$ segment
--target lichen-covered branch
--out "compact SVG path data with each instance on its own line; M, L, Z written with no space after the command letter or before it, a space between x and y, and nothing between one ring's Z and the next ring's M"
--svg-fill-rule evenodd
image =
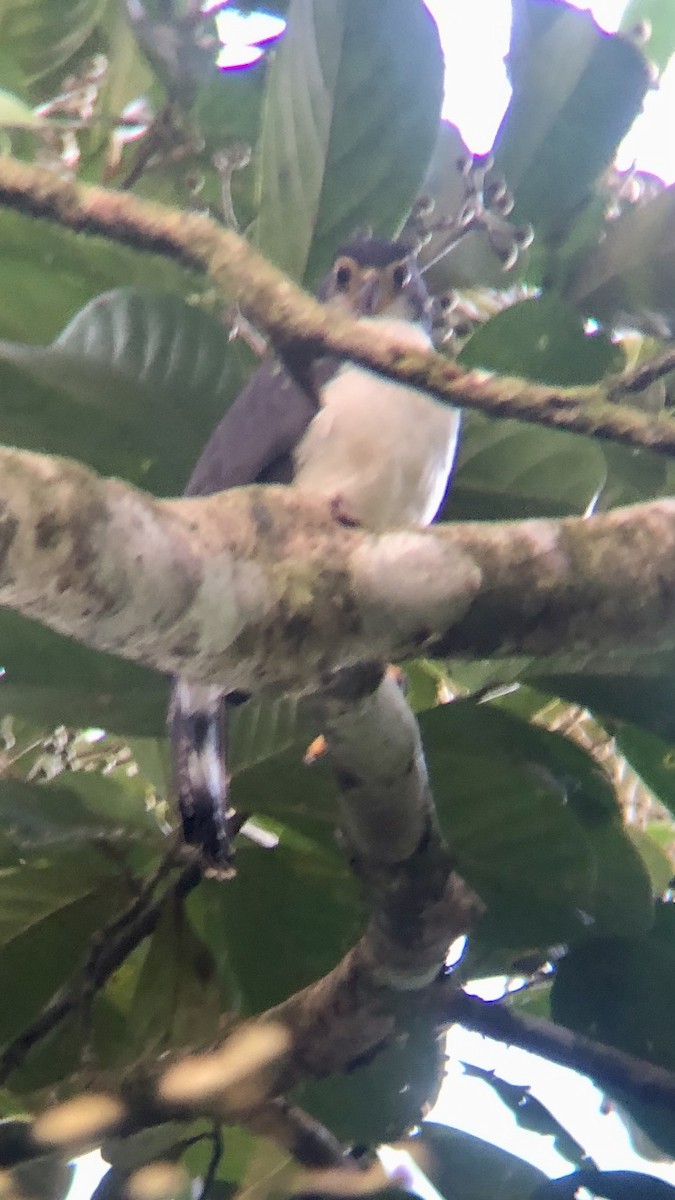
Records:
M366 660L385 661L417 656L478 658L519 654L550 656L564 646L568 660L582 663L597 655L675 642L675 501L667 498L589 518L443 526L375 535L339 524L325 502L286 487L236 489L209 497L159 501L118 480L107 480L71 461L0 448L0 603L89 645L201 682L258 691L268 686L313 693L332 672Z
M0 159L0 204L32 216L46 218L74 231L99 234L142 250L157 252L208 273L224 297L235 302L261 327L288 361L306 360L326 352L357 361L384 374L413 384L453 403L498 417L515 417L538 424L588 434L675 455L675 422L669 415L653 416L617 401L638 386L632 376L609 377L598 385L561 389L479 371L466 371L440 354L415 352L397 343L396 338L327 311L260 256L244 239L201 214L175 210L128 194L66 181L54 173L5 156Z

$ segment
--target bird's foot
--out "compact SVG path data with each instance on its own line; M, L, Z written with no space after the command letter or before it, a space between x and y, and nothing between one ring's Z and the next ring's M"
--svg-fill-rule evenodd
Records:
M353 528L360 527L361 523L349 510L345 504L344 499L340 494L333 496L330 502L330 509L331 515L337 522L346 527Z
M325 738L323 734L319 734L310 744L307 749L304 756L303 761L305 765L311 765L325 755L328 751L328 746Z

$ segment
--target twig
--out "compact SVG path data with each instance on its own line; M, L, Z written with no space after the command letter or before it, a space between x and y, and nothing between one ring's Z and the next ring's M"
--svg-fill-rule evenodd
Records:
M501 1002L484 1001L477 997L454 991L438 1007L444 1022L461 1024L465 1028L524 1049L588 1076L611 1094L617 1093L627 1095L638 1101L675 1107L675 1073L664 1068L570 1030L551 1021L516 1012ZM445 979L439 986L440 997L446 984Z
M616 379L616 395L636 393L644 390L654 382L675 371L675 350L671 347L661 355L650 360L631 370L625 372Z
M201 1188L198 1196L198 1200L207 1200L222 1158L223 1150L222 1132L220 1126L214 1122L213 1129L210 1136L212 1143L212 1153L206 1170L203 1179Z
M154 154L159 152L165 143L167 129L171 130L172 110L170 105L166 105L156 116L142 138L137 148L134 160L127 174L119 185L120 189L125 191L132 188L141 178Z

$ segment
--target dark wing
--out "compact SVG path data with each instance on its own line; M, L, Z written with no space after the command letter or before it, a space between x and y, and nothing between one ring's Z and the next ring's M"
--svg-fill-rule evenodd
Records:
M291 482L293 469L293 450L317 411L317 405L274 358L266 359L213 431L197 463L186 488L185 495L205 495L229 488L256 482ZM232 874L227 818L229 783L227 764L227 716L233 700L216 688L193 685L179 678L174 684L168 719L176 788L184 840L199 849L205 872L223 879ZM336 368L322 364L319 373L325 377Z
M317 404L294 380L276 358L268 358L263 363L214 429L195 467L185 490L185 495L207 495L227 488L259 482L289 482L292 477L292 452L317 411Z

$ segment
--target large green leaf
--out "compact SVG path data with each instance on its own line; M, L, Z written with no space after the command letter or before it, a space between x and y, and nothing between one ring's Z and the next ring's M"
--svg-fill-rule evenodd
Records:
M261 250L290 274L314 284L331 262L336 246L358 227L369 223L379 235L391 236L403 222L422 180L436 139L442 93L443 65L436 25L420 0L292 0L288 15L288 30L277 52L270 72L258 156L258 212L255 237Z
M0 208L0 256L2 263L0 278L0 337L21 342L45 343L56 337L76 313L101 293L118 286L139 287L186 296L198 293L204 285L204 281L157 254L141 253L98 237L73 233L48 222L31 218Z
M206 881L198 891L210 892L209 911L214 929L227 939L229 962L240 991L244 1013L262 1011L330 970L359 936L365 921L357 886L339 856L331 856L310 842L300 847L283 843L270 852L243 843L237 855L237 876L228 887ZM276 774L280 792L286 790L287 781L280 771ZM200 901L196 893L191 901L191 914Z
M447 500L441 515L441 520L516 519L539 516L553 517L582 514L604 484L606 469L602 451L593 440L560 431L543 429L514 420L493 420L471 412L464 417L459 459Z
M129 288L112 291L96 298L81 311L49 347L0 342L0 360L11 365L16 373L40 385L32 390L24 384L21 408L7 397L0 413L0 430L3 440L52 452L67 452L105 473L122 475L148 490L165 494L180 491L207 437L244 382L246 368L239 353L218 321L173 295L159 295Z
M586 200L599 173L610 163L617 147L638 114L650 83L648 64L638 48L622 37L605 34L588 14L552 0L516 0L508 62L513 94L495 141L495 163L516 195L515 219L532 221L542 234L554 232Z
M344 1143L372 1146L397 1140L409 1129L418 1124L424 1112L436 1102L445 1068L444 1045L436 1030L426 1020L418 1022L401 1038L375 1057L371 1062L353 1067L347 1074L303 1085L293 1094L295 1099Z
M671 186L650 200L632 207L616 220L607 225L604 238L593 248L586 246L570 264L563 288L564 294L585 312L608 324L619 318L645 324L650 328L663 326L669 328L675 317L675 186Z
M179 900L170 897L165 903L141 970L128 1019L128 1035L139 1053L159 1053L180 1047L199 1048L214 1041L218 1033L222 996L214 962L207 947L196 935Z
M674 665L672 652L665 651L660 655L653 655L648 659L638 661L630 669L612 670L610 663L605 674L599 667L585 673L558 673L542 671L540 666L527 671L528 680L536 687L605 716L614 717L627 721L669 740L675 737L675 706Z
M675 740L666 741L643 729L630 725L623 725L615 733L618 750L647 786L652 789L657 797L675 816Z
M545 296L522 301L499 312L477 330L462 349L459 360L466 368L481 367L502 374L517 375L552 385L570 386L595 382L611 371L619 371L623 364L623 353L606 335L599 333L588 334L579 315L572 306L557 296Z
M605 483L606 467L601 448L594 441L558 431L535 428L516 421L493 421L471 413L465 419L459 460L443 519L518 518L533 516L559 516L583 512ZM620 363L621 355L603 335L587 336L577 312L557 297L548 297L519 303L494 316L471 337L459 356L460 364L562 385L578 384L597 380Z
M9 778L0 778L0 825L4 836L20 847L91 846L98 840L105 838L122 848L141 840L161 851L164 840L157 817L146 809L145 787L139 776L129 778L123 768L106 775L92 772L67 773L60 776L58 783L36 784Z
M132 900L128 885L119 868L101 853L74 853L62 848L52 851L48 859L35 857L0 872L0 966L5 1002L0 1007L0 1043L5 1043L28 1025L56 989L82 962L92 935ZM10 997L20 997L20 1004L7 1002Z
M519 1158L470 1134L433 1122L425 1121L418 1133L406 1143L406 1147L442 1196L449 1200L462 1196L462 1200L526 1200L546 1178L540 1170Z
M26 0L3 0L0 4L0 44L12 47L12 55L16 64L14 80L24 87L36 83L43 77L64 69L69 60L83 47L105 10L108 0L71 0L66 5L54 0L35 0L27 5Z
M591 758L571 742L486 705L458 702L426 712L421 718L426 753L441 825L458 859L460 871L488 904L488 912L478 929L481 939L510 947L547 945L585 938L589 932L645 931L651 920L651 885L639 855L623 831L620 813L608 783Z
M21 714L50 729L61 723L80 728L95 725L123 733L156 735L164 731L168 690L167 682L161 675L132 663L89 649L7 609L0 610L0 662L5 672L0 683L0 701L3 712Z
M607 781L589 756L565 739L488 706L461 702L423 712L420 719L436 802L444 831L458 859L459 869L487 902L490 910L480 927L481 941L508 947L544 945L585 937L590 932L643 931L651 921L651 886L640 856L622 829L619 811ZM299 746L241 772L233 780L233 803L242 810L261 813L281 823L282 852L242 851L240 879L234 885L255 892L258 872L279 871L285 854L299 873L301 864L333 894L317 904L317 912L326 907L325 927L335 930L325 941L322 965L338 956L344 920L339 911L344 904L348 922L358 922L356 896L335 850L333 830L338 819L335 783L322 763L304 767ZM259 896L255 893L241 925L230 903L235 938L252 939L247 924ZM274 972L289 969L288 985L307 981L301 963L274 964ZM292 915L296 927L313 926L314 915L308 912L302 923ZM287 883L274 889L291 899L295 886ZM242 872L255 869L251 884Z
M606 511L614 507L646 501L672 492L668 479L668 460L661 455L647 451L637 450L631 447L605 442L601 448L607 468L607 478L599 497L595 511Z
M672 1020L672 998L675 985L675 906L671 904L657 905L654 927L640 937L628 936L594 940L584 946L575 947L560 963L551 996L552 1012L555 1019L569 1028L671 1070L675 1067L675 1027ZM675 1150L675 1137L671 1112L654 1105L640 1103L617 1088L610 1093L625 1105L649 1136L672 1155Z

